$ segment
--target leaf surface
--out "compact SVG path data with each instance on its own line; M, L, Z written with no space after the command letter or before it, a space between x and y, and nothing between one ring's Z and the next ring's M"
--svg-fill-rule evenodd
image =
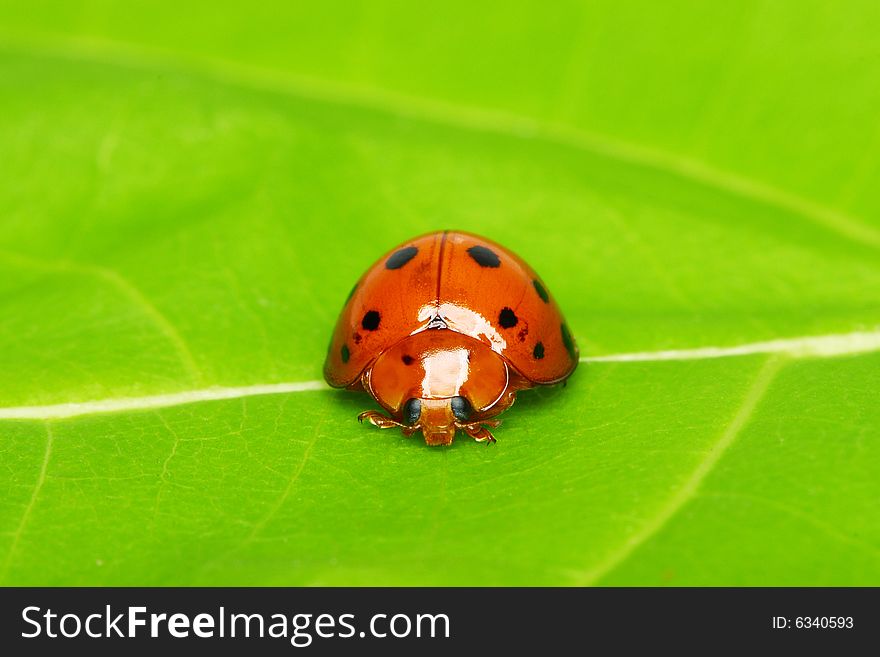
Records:
M880 197L876 192L877 9L869 2L828 13L822 3L663 8L649 4L545 7L524 3L503 16L443 5L430 22L409 6L356 5L331 21L318 2L306 9L154 4L148 9L105 3L0 4L0 144L4 173L0 193L0 576L2 584L727 585L880 585L880 408L876 393L880 368ZM490 448L460 439L446 450L356 424L355 415L374 404L361 394L324 390L317 381L336 315L357 276L383 251L414 234L448 227L486 234L528 259L558 299L586 359L566 387L522 393Z

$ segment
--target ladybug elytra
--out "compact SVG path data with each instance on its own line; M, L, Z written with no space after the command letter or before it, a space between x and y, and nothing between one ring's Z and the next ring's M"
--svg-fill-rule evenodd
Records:
M459 429L479 441L496 441L488 428L500 425L496 416L512 405L519 390L562 382L571 375L578 363L578 348L557 305L535 272L517 255L487 239L463 232L444 231L423 235L398 246L374 264L353 288L338 319L324 367L325 378L331 386L369 392L387 412L365 411L357 417L381 428L399 427L407 437L420 430L428 445L450 445Z

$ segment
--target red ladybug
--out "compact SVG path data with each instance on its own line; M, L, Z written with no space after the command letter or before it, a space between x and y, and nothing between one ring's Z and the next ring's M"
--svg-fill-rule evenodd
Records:
M353 288L338 320L324 366L325 380L334 387L368 391L389 414L366 410L357 417L381 428L399 427L407 437L420 429L428 445L450 445L458 429L479 441L496 441L487 427L497 427L501 421L494 418L514 403L517 390L558 383L570 376L578 363L578 348L554 299L532 268L512 252L485 238L463 232L443 231L420 236L395 248L373 265Z

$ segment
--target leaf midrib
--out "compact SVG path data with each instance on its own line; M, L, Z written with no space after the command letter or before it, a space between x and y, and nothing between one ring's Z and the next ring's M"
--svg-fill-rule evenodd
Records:
M327 391L333 390L322 381L312 380L231 387L220 386L140 397L127 397L36 406L12 407L0 408L0 420L58 420L107 413L149 410L207 402L267 395ZM790 359L829 358L880 351L880 329L870 332L857 331L852 333L796 337L724 347L709 346L687 349L615 354L580 358L582 363L633 363L700 360L749 356L762 354L773 355L784 355Z

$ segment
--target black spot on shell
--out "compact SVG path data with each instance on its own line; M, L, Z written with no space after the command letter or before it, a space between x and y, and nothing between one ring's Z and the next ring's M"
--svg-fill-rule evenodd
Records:
M341 358L343 363L347 363L350 358L350 352L348 346L344 344L341 348Z
M535 346L533 351L533 355L535 359L543 359L544 355L544 347L542 343L538 342Z
M364 316L361 323L362 327L366 330L373 331L377 330L379 326L381 317L379 312L375 310L369 310Z
M568 352L572 360L576 359L577 354L576 353L573 340L569 330L564 322L561 326L561 333L563 344Z
M483 246L474 246L467 249L467 253L482 267L496 268L500 266L500 258L495 252L488 248Z
M505 307L500 311L499 320L500 325L504 328L511 328L517 325L518 319L513 310L508 307Z
M398 250L387 259L385 265L387 269L392 270L400 269L416 256L418 252L418 248L414 246L409 246Z
M355 332L353 336L354 344L359 345L362 341L362 337L359 332Z
M519 330L517 334L517 339L521 342L525 342L526 338L528 334L528 328L529 327L525 326Z
M537 279L533 280L533 285L536 291L539 296L545 303L549 303L549 296L546 290L540 282Z
M410 365L414 362L414 358L412 356L408 355L403 355L402 357L402 361L405 365L409 366Z

